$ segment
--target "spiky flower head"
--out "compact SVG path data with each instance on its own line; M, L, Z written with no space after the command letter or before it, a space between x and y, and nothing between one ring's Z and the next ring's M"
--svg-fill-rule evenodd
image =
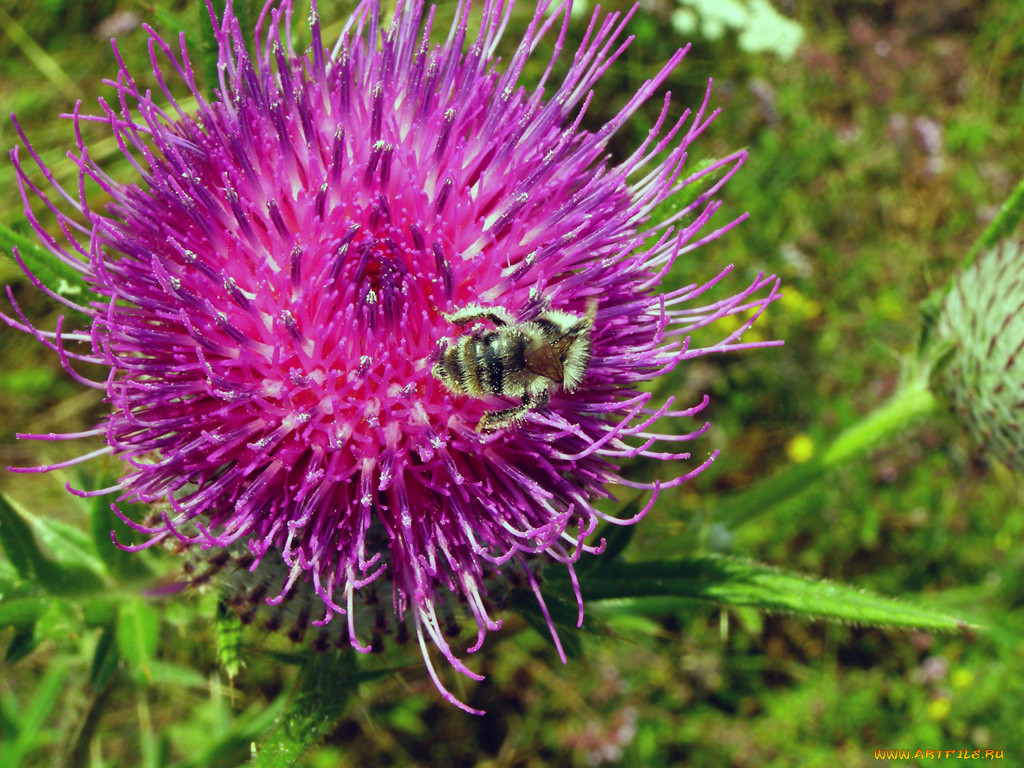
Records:
M627 16L594 14L561 82L550 82L570 21L568 2L553 10L542 0L507 65L494 54L511 12L511 2L489 0L472 26L469 3L460 3L444 43L431 43L433 9L405 0L387 22L375 0L362 1L331 48L324 45L315 6L306 51L292 50L290 2L267 4L255 29L254 53L230 6L215 23L220 81L212 100L197 85L185 45L172 46L151 31L156 95L140 87L119 56L114 97L88 118L77 107L72 120L104 123L140 174L135 184L113 180L93 161L81 135L72 158L81 172L75 192L37 188L13 151L28 215L46 247L81 273L100 300L81 306L51 294L92 323L86 331L47 333L8 319L58 351L72 375L71 359L99 363L111 373L100 383L111 411L92 433L107 444L87 455L113 454L129 465L116 487L122 499L156 505L156 521L130 521L150 545L165 541L246 567L258 583L248 594L279 605L302 592L315 595L317 610L295 609L294 615L365 652L373 632L415 633L434 681L450 701L428 657L431 642L457 670L472 676L444 637L459 615L469 616L479 630L473 652L499 623L493 614L508 578L532 588L544 608L536 572L544 561L572 564L603 545L588 540L600 521L627 525L639 518L614 519L594 506L615 486L654 490L676 486L701 471L714 456L663 482L638 483L621 476L618 465L628 458L688 459L659 446L696 437L658 431L661 418L698 415L708 400L679 411L640 387L691 357L754 346L738 338L777 295L776 278L760 276L736 295L700 306L694 301L720 280L658 292L669 267L737 222L708 231L717 191L745 159L741 151L692 173L683 168L688 148L713 120L707 101L671 120L669 96L648 138L621 162L609 161L608 140L661 85L685 55L681 50L598 131L582 128L594 84L624 50ZM443 348L458 335L497 332L484 318L476 328L457 327L450 318L470 304L497 308L516 325L548 311L589 319L587 368L571 388L549 383L550 401L491 431L477 429L484 414L517 404L497 383L475 394L451 389L431 372ZM708 348L690 348L689 332L736 313L733 332ZM519 85L522 69L550 32L555 48L538 84ZM51 203L63 233L56 239L30 213L32 195ZM651 222L652 211L680 192L690 198L664 221ZM174 97L171 80L183 82L194 108ZM85 190L98 187L109 202L89 202Z
M1024 241L1006 239L959 274L945 300L936 328L936 337L950 348L939 369L938 382L978 443L1016 471L1024 471Z

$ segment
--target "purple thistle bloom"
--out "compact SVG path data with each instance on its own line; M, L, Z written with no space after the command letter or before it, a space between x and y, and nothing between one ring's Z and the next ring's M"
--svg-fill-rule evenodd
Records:
M662 489L675 487L703 470L715 456L671 479L646 485L620 476L619 463L633 457L688 459L659 445L698 437L657 431L660 418L698 415L709 399L681 411L641 390L642 384L697 356L771 344L740 342L740 336L778 295L778 280L763 275L733 297L695 307L695 301L724 277L659 294L658 285L675 261L739 223L703 231L721 203L712 198L746 158L740 151L692 173L683 170L688 148L712 122L708 91L700 108L669 121L669 95L647 140L617 165L608 161L608 140L684 59L682 49L596 134L580 127L596 82L630 43L621 36L631 14L595 14L561 84L548 82L570 25L568 2L551 12L542 0L509 63L499 68L494 51L512 12L510 1L489 0L474 31L467 2L460 3L444 44L428 42L433 15L419 0L400 0L393 22L384 23L374 0L362 1L332 48L325 48L314 8L309 50L295 55L290 39L291 5L286 1L260 15L253 57L230 6L215 24L220 78L217 100L203 97L183 42L176 48L149 30L157 97L138 86L119 55L114 99L90 117L75 109L79 189L61 189L22 134L22 141L54 190L40 190L12 151L28 217L47 249L78 271L102 300L79 306L30 277L36 286L89 320L87 332L40 331L23 318L6 320L58 352L70 375L105 392L111 411L89 435L103 437L106 447L44 471L109 453L130 466L113 490L123 499L158 505L156 521L126 521L147 536L144 546L175 541L192 550L214 550L264 576L259 597L283 604L303 590L316 595L312 624L329 627L358 650L368 651L363 606L390 590L394 607L379 623L415 633L432 679L447 699L469 710L443 687L430 660L427 640L460 672L476 679L444 639L459 605L479 628L472 652L498 624L493 587L513 577L532 588L546 615L535 571L547 558L568 566L604 545L586 542L601 521L625 525L642 518ZM445 317L471 304L499 307L520 323L549 308L583 318L596 305L584 381L571 389L550 384L551 402L492 432L477 431L483 414L516 404L516 398L455 393L431 373L446 342L468 332ZM136 184L117 182L94 163L78 129L85 120L107 125L140 176ZM654 491L648 505L632 519L615 519L594 507L612 485ZM526 61L554 28L554 53L533 90L517 84ZM710 348L690 348L688 333L729 315L740 315L736 329ZM699 181L706 189L664 221L650 221L660 204ZM61 225L56 238L29 211L33 195L42 199ZM89 382L72 370L72 359L108 366L106 381ZM169 76L184 83L197 106L187 107L173 96ZM84 190L98 186L109 203L91 205Z

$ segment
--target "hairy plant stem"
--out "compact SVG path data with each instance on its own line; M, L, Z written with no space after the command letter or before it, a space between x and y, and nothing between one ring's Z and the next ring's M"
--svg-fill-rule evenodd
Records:
M839 434L829 446L805 463L793 465L760 482L751 489L724 501L714 513L714 522L731 529L739 526L766 512L780 503L796 496L836 467L850 460L864 455L874 447L906 429L919 418L936 410L939 402L929 389L927 371L922 371L905 380L898 390L882 405Z

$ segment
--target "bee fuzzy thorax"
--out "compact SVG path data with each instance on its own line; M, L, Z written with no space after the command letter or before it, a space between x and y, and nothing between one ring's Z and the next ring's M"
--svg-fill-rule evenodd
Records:
M484 414L478 426L479 432L494 431L522 419L527 412L545 407L549 403L552 390L575 391L583 381L591 355L591 333L596 312L596 302L590 302L586 315L580 316L560 310L546 309L519 323L504 307L472 304L444 316L447 321L459 326L488 322L493 328L480 327L452 339L444 339L439 362L432 369L433 374L452 392L478 398L488 395L521 398L520 405Z

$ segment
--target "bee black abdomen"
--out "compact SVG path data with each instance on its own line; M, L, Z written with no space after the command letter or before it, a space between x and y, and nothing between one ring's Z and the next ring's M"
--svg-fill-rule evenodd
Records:
M452 391L476 395L479 391L479 387L475 384L475 370L466 368L466 360L472 366L474 355L466 349L473 339L463 338L445 349L440 360L434 367L433 371L436 377L443 381Z
M447 384L452 390L476 396L488 394L520 396L522 387L517 377L524 368L526 341L522 334L506 331L502 333L489 333L478 336L466 336L459 339L445 350L439 362L435 367L435 374Z
M502 392L506 368L502 351L507 345L503 336L496 334L489 334L477 340L476 351L476 364L480 374L481 387L488 393L497 394Z

